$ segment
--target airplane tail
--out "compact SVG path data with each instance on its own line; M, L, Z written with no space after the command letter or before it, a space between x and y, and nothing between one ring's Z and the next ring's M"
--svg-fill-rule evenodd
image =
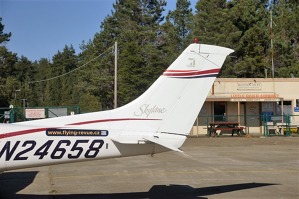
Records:
M55 118L28 122L28 124L48 125L51 123L57 126L66 126L76 128L98 129L96 128L110 129L109 135L113 141L123 144L138 144L144 142L149 142L154 143L175 151L180 151L178 148L182 145L190 131L197 116L207 96L209 91L225 60L227 55L233 52L231 49L217 46L193 43L188 46L183 52L152 85L147 91L135 100L125 106L112 110L78 115L62 118Z
M211 88L213 83L221 68L226 58L233 50L222 47L195 43L189 45L183 52L145 93L131 103L113 111L118 118L126 117L131 119L131 122L126 123L124 128L126 133L116 136L115 140L121 143L130 143L127 131L136 132L131 138L142 135L143 139L163 146L172 150L179 151L179 147L182 145L190 131L199 112ZM152 132L147 134L146 132Z

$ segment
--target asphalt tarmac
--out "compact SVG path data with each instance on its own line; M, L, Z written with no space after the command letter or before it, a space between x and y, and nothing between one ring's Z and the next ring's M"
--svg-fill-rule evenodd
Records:
M201 137L197 138L188 138L182 148L186 154L175 152L168 152L154 155L142 156L75 163L18 170L7 172L0 174L0 199L101 199L148 198L152 199L171 198L197 199L202 198L216 199L231 198L248 198L276 199L299 198L299 137L286 137L252 138L223 136L214 138Z

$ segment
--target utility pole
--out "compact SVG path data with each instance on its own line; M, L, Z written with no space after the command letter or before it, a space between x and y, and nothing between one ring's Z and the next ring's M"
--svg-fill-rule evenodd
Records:
M25 110L26 104L27 99L21 99L22 101L23 107L23 111L25 117L26 114Z
M114 77L114 109L117 108L117 42L115 42L114 52L115 56L115 62Z
M16 105L17 92L20 92L21 90L22 89L18 89L14 91L14 103L13 101L14 105Z
M272 69L272 78L274 78L274 71L275 73L274 64L274 56L273 41L273 23L272 14L272 10L270 10L270 30L271 46L271 50L272 56L271 54Z

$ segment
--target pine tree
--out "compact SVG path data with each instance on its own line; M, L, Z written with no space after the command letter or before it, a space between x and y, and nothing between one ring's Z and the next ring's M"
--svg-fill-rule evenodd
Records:
M173 11L169 11L166 17L166 22L161 26L163 37L162 37L164 52L166 53L165 58L170 63L175 60L175 59L185 48L190 42L192 22L193 17L192 10L190 7L191 4L189 0L177 0L176 5L176 9Z
M75 50L72 46L68 47L67 45L63 50L63 52L59 52L53 56L53 61L51 75L53 77L59 77L49 81L50 87L51 97L52 105L58 106L59 105L73 105L72 95L73 89L74 84L75 86L76 80L76 73L68 73L70 72L77 67L78 62L77 57L75 54Z
M240 33L235 34L236 29L231 20L229 14L228 3L224 0L200 0L196 5L196 13L194 18L193 35L199 39L199 42L214 45L219 45L229 47L231 47L232 41L236 40Z
M162 14L165 4L165 0L154 0L150 1L146 0L118 0L113 6L114 10L111 15L107 17L101 25L101 31L95 35L94 40L87 47L86 55L94 57L100 54L113 45L116 40L118 42L119 50L118 64L119 68L118 79L119 84L118 97L119 106L125 104L138 96L147 89L154 79L160 75L166 65L161 52L161 48L160 37L161 37L160 24L164 18ZM100 97L101 103L103 109L109 109L113 107L113 95L114 55L112 52L104 56L98 61L92 64L92 70L94 74L98 74L96 79L90 75L90 81L94 81L93 86L99 88L99 92L94 94Z
M196 13L194 17L194 21L192 29L193 37L198 38L200 44L202 43L227 47L234 49L236 49L242 34L242 31L238 29L234 23L234 19L237 17L233 15L232 7L233 7L232 2L228 2L225 0L200 0L196 5ZM236 77L233 73L232 65L235 60L228 59L222 68L221 77Z
M2 19L0 16L0 75L0 107L8 107L10 103L13 103L15 90L19 89L19 83L15 77L14 76L16 72L15 67L15 65L18 59L17 58L17 54L9 51L8 50L3 44L9 41L11 36L11 33L4 33L4 26L2 23Z
M28 81L28 85L34 92L33 97L34 99L32 103L29 103L33 106L49 106L50 102L50 97L51 95L49 87L50 86L49 81L43 81L50 78L51 77L51 64L49 60L45 58L41 58L39 61L35 62L34 63L33 65L36 71L34 78L30 79L29 83Z
M273 28L273 32L274 58L274 62L276 77L299 77L299 38L298 34L299 24L299 1L294 1L280 0L282 1L272 2L271 7L272 12L273 10L273 19L274 23Z
M126 28L125 23L120 17L121 27L123 31L120 35L120 54L119 58L120 64L120 83L119 88L120 104L125 104L131 101L145 91L162 72L167 66L164 57L161 40L160 24L164 19L162 13L165 9L162 7L166 5L165 1L159 0L153 1L141 0L134 7L127 0L124 5L130 4L128 7L124 7L120 4L118 7L120 16L125 15L129 21L125 22L130 24L130 28ZM131 10L135 12L126 12Z
M4 25L2 23L2 19L0 16L0 44L5 43L3 42L7 42L9 41L12 34L10 33L6 33L2 32L4 31Z
M234 16L233 21L234 24L242 33L240 38L238 44L235 49L236 51L237 60L234 64L233 70L236 77L264 77L264 70L269 67L267 59L265 59L269 45L269 30L268 25L269 13L267 10L268 2L264 0L243 0L239 1L233 1L231 10L230 14Z

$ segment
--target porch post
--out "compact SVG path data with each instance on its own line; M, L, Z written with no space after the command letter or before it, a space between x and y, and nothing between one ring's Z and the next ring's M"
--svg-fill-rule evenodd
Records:
M238 103L238 122L240 125L240 101L236 102Z

